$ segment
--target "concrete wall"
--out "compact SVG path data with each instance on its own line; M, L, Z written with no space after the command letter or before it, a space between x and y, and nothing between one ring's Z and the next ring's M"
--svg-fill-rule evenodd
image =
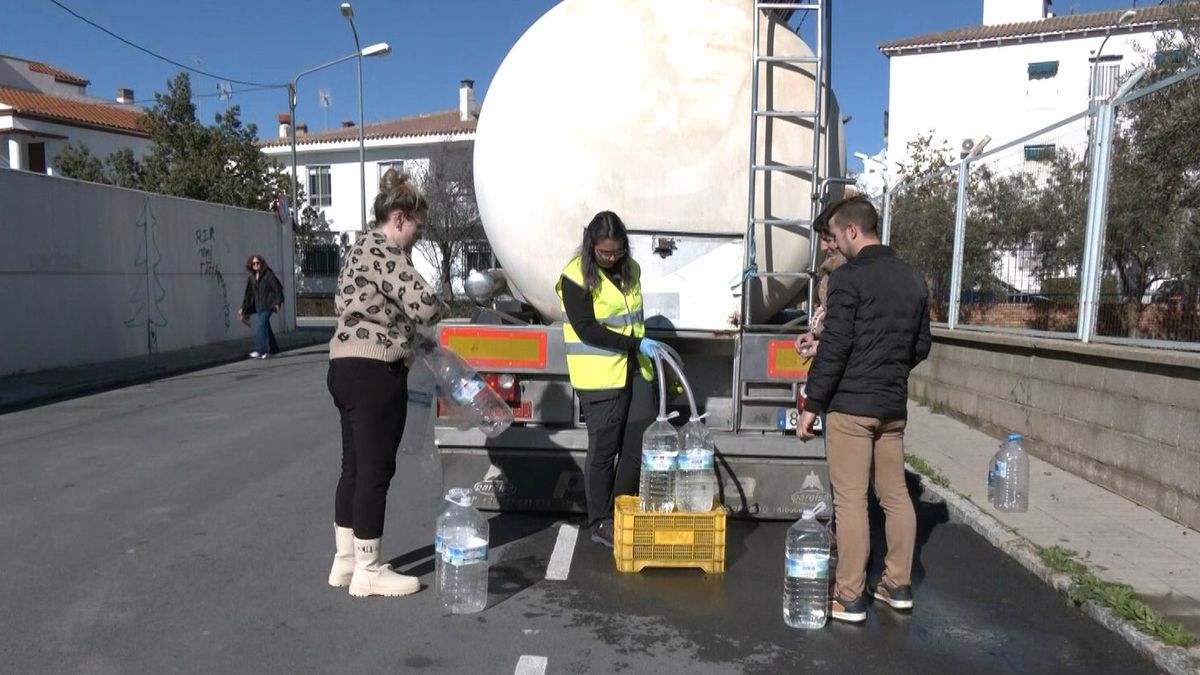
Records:
M284 316L276 318L276 331L295 328L293 293L293 247L290 228L281 227L273 214L199 202L0 168L0 284L0 316L0 376L160 352L250 336L253 332L235 318L247 277L244 262L253 252L265 257L286 286Z
M1193 528L1200 528L1200 354L1015 336L936 329L932 357L913 372L909 389L913 398L972 419L997 435L1008 430L1025 433L1031 453ZM1034 491L1039 477L1032 476Z

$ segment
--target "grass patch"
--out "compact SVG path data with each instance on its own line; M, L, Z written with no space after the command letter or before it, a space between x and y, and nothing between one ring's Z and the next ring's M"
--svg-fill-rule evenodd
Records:
M907 463L920 473L937 485L946 488L950 488L950 481L937 469L918 456L909 453L905 453L904 458Z
M1120 617L1132 623L1142 632L1159 640L1168 645L1187 648L1197 644L1200 640L1180 624L1170 621L1136 597L1133 588L1125 584L1104 581L1095 576L1077 557L1077 552L1057 545L1039 548L1039 553L1043 561L1055 571L1069 575L1074 583L1067 597L1072 604L1079 605L1090 600L1107 607Z
M943 404L939 402L934 402L929 406L931 414L940 415L945 415L945 408Z

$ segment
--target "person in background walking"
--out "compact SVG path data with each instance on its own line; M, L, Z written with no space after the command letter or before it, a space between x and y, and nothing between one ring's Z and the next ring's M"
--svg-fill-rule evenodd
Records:
M279 351L275 336L270 324L271 315L279 311L283 301L283 286L261 255L251 255L247 261L246 268L249 273L242 303L237 312L239 320L247 321L251 315L256 316L255 348L248 357L265 359Z
M641 467L642 435L655 417L652 356L665 345L645 336L639 266L629 255L627 230L617 214L605 210L595 215L584 231L580 253L566 265L556 287L562 305L567 364L571 382L579 397L588 432L588 449L585 467L585 488L588 524L594 541L612 548L614 495L637 494Z
M831 275L825 327L806 385L807 400L798 425L802 440L814 438L813 425L818 415L827 413L825 439L831 480L836 496L837 541L839 556L830 616L855 623L866 619L866 567L870 551L867 505L868 488L873 484L886 516L887 552L883 577L868 590L873 597L897 609L912 609L911 571L917 523L905 479L903 448L910 370L928 356L931 346L927 288L922 276L879 242L877 211L868 199L855 196L838 204L829 214L829 226L837 248L849 261Z
M447 307L415 269L410 255L421 236L429 208L425 196L403 175L390 168L381 179L380 192L374 202L375 228L363 234L346 255L334 299L338 320L331 343L327 385L340 415L342 438L342 464L335 499L335 557L329 577L330 586L348 586L352 596L403 596L420 590L417 578L400 574L381 560L380 550L388 488L396 470L396 456L405 428L408 395L407 382L416 326L435 323Z

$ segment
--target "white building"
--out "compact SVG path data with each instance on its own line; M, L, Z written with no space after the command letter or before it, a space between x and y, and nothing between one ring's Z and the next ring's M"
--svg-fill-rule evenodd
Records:
M366 180L366 220L373 220L372 206L382 176L390 167L402 170L418 181L428 172L432 163L441 162L452 167L465 167L473 156L476 123L479 111L472 81L464 79L459 86L459 108L366 124L364 130L364 160ZM339 129L311 133L303 122L296 125L296 167L299 184L303 187L309 203L320 211L331 231L346 234L345 241L362 229L359 150L359 131L352 121L344 121ZM274 158L290 170L292 166L290 114L279 115L279 137L260 143L264 153ZM419 251L413 261L428 279L434 276L434 265ZM469 257L491 259L490 249L482 242L465 253ZM471 267L481 267L480 260L455 261L453 269L461 274ZM323 292L325 284L309 285L310 292ZM304 271L311 275L329 274L328 269Z
M881 198L888 187L888 165L886 161L886 150L883 150L872 156L857 152L853 155L863 163L863 170L856 177L856 187L859 192L873 199Z
M70 143L84 143L100 160L119 149L130 148L139 159L151 148L149 133L142 128L143 110L133 104L133 90L120 88L114 101L92 98L87 95L88 79L47 64L11 56L0 55L0 157L7 168L53 174L53 161L57 154Z
M888 153L893 181L899 174L896 168L907 156L907 144L922 135L932 135L935 142L946 141L956 154L968 144L989 135L992 149L1087 109L1091 98L1107 97L1114 91L1120 74L1129 72L1154 54L1156 33L1172 29L1173 7L1165 6L1136 8L1131 19L1120 20L1129 7L1093 13L1054 16L1050 11L1050 0L983 0L983 24L884 43L879 48L890 59ZM1028 161L1054 155L1053 145L1036 140L1024 149ZM1096 54L1107 36L1102 53Z

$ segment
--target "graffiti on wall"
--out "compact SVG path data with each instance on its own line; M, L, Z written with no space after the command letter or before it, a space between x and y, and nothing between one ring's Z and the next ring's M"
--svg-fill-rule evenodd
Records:
M228 288L219 265L214 255L215 238L215 226L198 228L195 232L195 239L199 261L200 273L202 277L213 279L221 293L221 302L223 314L223 323L227 332L231 324L231 310L228 295Z
M157 224L148 197L144 199L142 212L135 226L141 233L139 248L132 264L143 272L137 281L130 297L132 316L123 323L128 328L145 328L147 352L152 354L157 352L158 346L157 334L159 329L168 325L168 321L163 311L163 302L167 295L159 277L159 266L162 261L162 254L158 247L156 236Z

